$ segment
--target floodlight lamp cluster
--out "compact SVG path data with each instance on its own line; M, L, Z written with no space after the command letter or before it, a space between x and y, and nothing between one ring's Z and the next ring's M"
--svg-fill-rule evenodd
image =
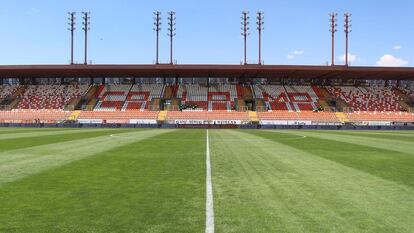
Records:
M83 15L82 18L83 19L82 24L82 29L84 32L84 59L84 63L86 66L87 62L87 52L88 32L91 28L90 27L90 12L82 11L81 14ZM68 23L69 27L68 29L71 33L71 55L70 64L74 64L74 32L76 29L76 12L68 12L68 18L69 22Z
M157 32L159 32L161 29L161 12L157 11L152 13L154 14L153 20L154 18L154 24L153 22L154 27L153 30Z
M250 29L249 25L250 25L249 19L250 21L249 11L242 11L241 14L242 14L240 18L241 20L241 35L243 36L244 40L244 63L246 66L247 62L247 38L250 34ZM256 14L256 28L258 32L258 44L259 48L258 50L259 54L259 59L258 64L260 65L262 64L261 57L261 34L264 29L264 12L262 11L257 11Z
M263 23L264 17L264 12L260 11L258 12L257 13L257 17L256 15L257 22L256 20L257 29L259 32L263 30L264 30L264 26L263 28L264 22Z
M329 15L330 17L329 21L330 23L330 27L329 31L333 33L337 32L337 25L338 27L337 20L338 22L337 18L338 14L333 12L334 13L330 13Z
M347 33L351 33L352 31L352 20L350 19L352 15L353 14L347 13L345 13L344 16L344 32Z
M176 17L176 13L172 11L171 11L169 12L168 13L168 26L169 26L167 35L171 37L175 36L176 35L175 30L176 32L176 21L175 23Z
M69 22L68 23L69 27L68 30L71 31L75 31L76 29L76 12L68 12L69 17L68 18Z
M249 30L250 30L249 23L250 25L249 18L250 20L249 11L244 11L242 12L241 21L242 19L241 23L242 27L241 28L242 32L241 33L242 36L246 36L250 35Z
M348 13L348 12L344 14L344 23L345 43L345 66L348 66L348 51L349 33L353 32L352 31L351 29L352 25L352 22L350 18L351 18L352 14ZM331 61L332 67L334 64L334 39L334 35L337 31L338 24L337 23L337 18L338 14L334 12L333 13L329 13L329 20L330 24L329 31L331 32L332 40L332 63Z
M168 24L167 31L167 35L170 39L170 64L173 64L173 37L176 36L176 32L175 34L176 28L176 12L172 11L168 11L170 12L167 12L168 17L167 18L167 26ZM154 17L153 29L156 33L156 55L155 64L159 64L159 33L161 30L161 12L159 11L155 11L154 13L153 11Z
M87 31L91 30L90 29L90 12L82 12L83 16L83 18L82 16L83 20L82 25L83 25L82 30Z

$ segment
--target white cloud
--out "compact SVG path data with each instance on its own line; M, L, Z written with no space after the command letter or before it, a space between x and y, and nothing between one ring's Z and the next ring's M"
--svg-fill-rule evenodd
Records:
M393 45L393 50L399 50L403 47L400 45L395 45L394 47Z
M394 57L393 55L387 54L383 56L375 63L379 66L397 67L399 67L404 66L408 64L408 61L404 60L400 58Z
M295 56L291 54L288 54L287 57L288 60L291 60L295 58Z
M353 63L353 62L357 61L357 56L354 54L348 53L348 61L349 63ZM343 55L339 57L339 59L341 62L345 62L345 54L343 54Z
M304 54L304 51L302 50L294 50L293 53L295 55L300 55Z
M293 51L287 55L287 59L290 60L295 59L297 56L302 55L305 53L303 50L295 50Z

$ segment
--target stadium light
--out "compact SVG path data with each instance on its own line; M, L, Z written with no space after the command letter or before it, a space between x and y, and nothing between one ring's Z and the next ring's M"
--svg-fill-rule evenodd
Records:
M152 13L154 14L154 27L153 29L156 33L156 64L159 64L159 33L161 30L161 12L157 11Z
M264 26L264 12L260 11L258 12L257 13L257 18L256 16L257 21L256 23L257 25L259 45L259 51L258 49L259 56L259 60L258 64L260 65L262 64L261 55L261 34L264 29L263 24Z
M349 40L349 33L351 33L352 32L351 27L352 27L351 20L350 21L351 14L349 13L345 13L344 16L344 22L345 22L344 26L344 30L346 39L345 54L345 65L348 66L348 54L349 48L348 44Z
M248 64L247 63L247 36L250 35L249 30L249 22L250 16L249 18L249 13L248 11L244 11L242 12L241 21L242 19L241 26L242 24L241 30L242 30L241 34L244 38L244 65Z
M170 64L173 64L173 37L177 34L175 33L176 29L175 25L176 25L175 21L176 19L175 15L176 13L172 11L171 11L169 12L168 13L168 32L167 34L170 38Z
M331 61L332 59L331 65L333 66L335 65L334 60L334 51L335 41L334 43L335 34L337 31L337 26L338 26L336 22L337 22L337 18L335 18L339 15L336 13L331 13L329 14L330 20L330 27L329 31L331 32L332 40L332 49L331 54L332 56Z
M68 17L69 23L68 22L69 27L68 29L71 33L71 55L70 64L73 65L74 63L74 32L76 28L75 29L76 21L76 16L75 18L76 13L74 12L68 12L69 18Z
M90 29L90 12L82 12L83 16L83 26L82 30L84 30L85 34L85 42L84 59L84 64L87 65L87 48L88 42L87 44L88 38L88 32Z

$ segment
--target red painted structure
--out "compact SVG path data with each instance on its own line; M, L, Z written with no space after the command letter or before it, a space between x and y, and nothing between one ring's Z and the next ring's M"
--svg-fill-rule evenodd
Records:
M314 66L274 65L225 65L203 64L181 65L159 64L148 64L146 65L12 65L0 66L0 78L45 78L68 77L167 77L175 77L179 78L192 77L196 78L217 77L242 78L281 78L300 79L304 78L315 79L341 79L345 80L349 79L362 80L414 80L414 68L410 67L378 67Z

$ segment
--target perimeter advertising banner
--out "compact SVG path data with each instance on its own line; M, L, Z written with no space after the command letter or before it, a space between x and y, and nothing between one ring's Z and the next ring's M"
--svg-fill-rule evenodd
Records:
M312 125L312 121L300 121L282 120L261 120L260 123L262 125Z
M244 121L238 120L174 120L172 121L168 121L169 124L189 125L239 125L245 124L249 123Z
M112 120L94 119L78 119L78 122L84 124L155 124L157 123L156 120L150 119L138 119L120 120Z

